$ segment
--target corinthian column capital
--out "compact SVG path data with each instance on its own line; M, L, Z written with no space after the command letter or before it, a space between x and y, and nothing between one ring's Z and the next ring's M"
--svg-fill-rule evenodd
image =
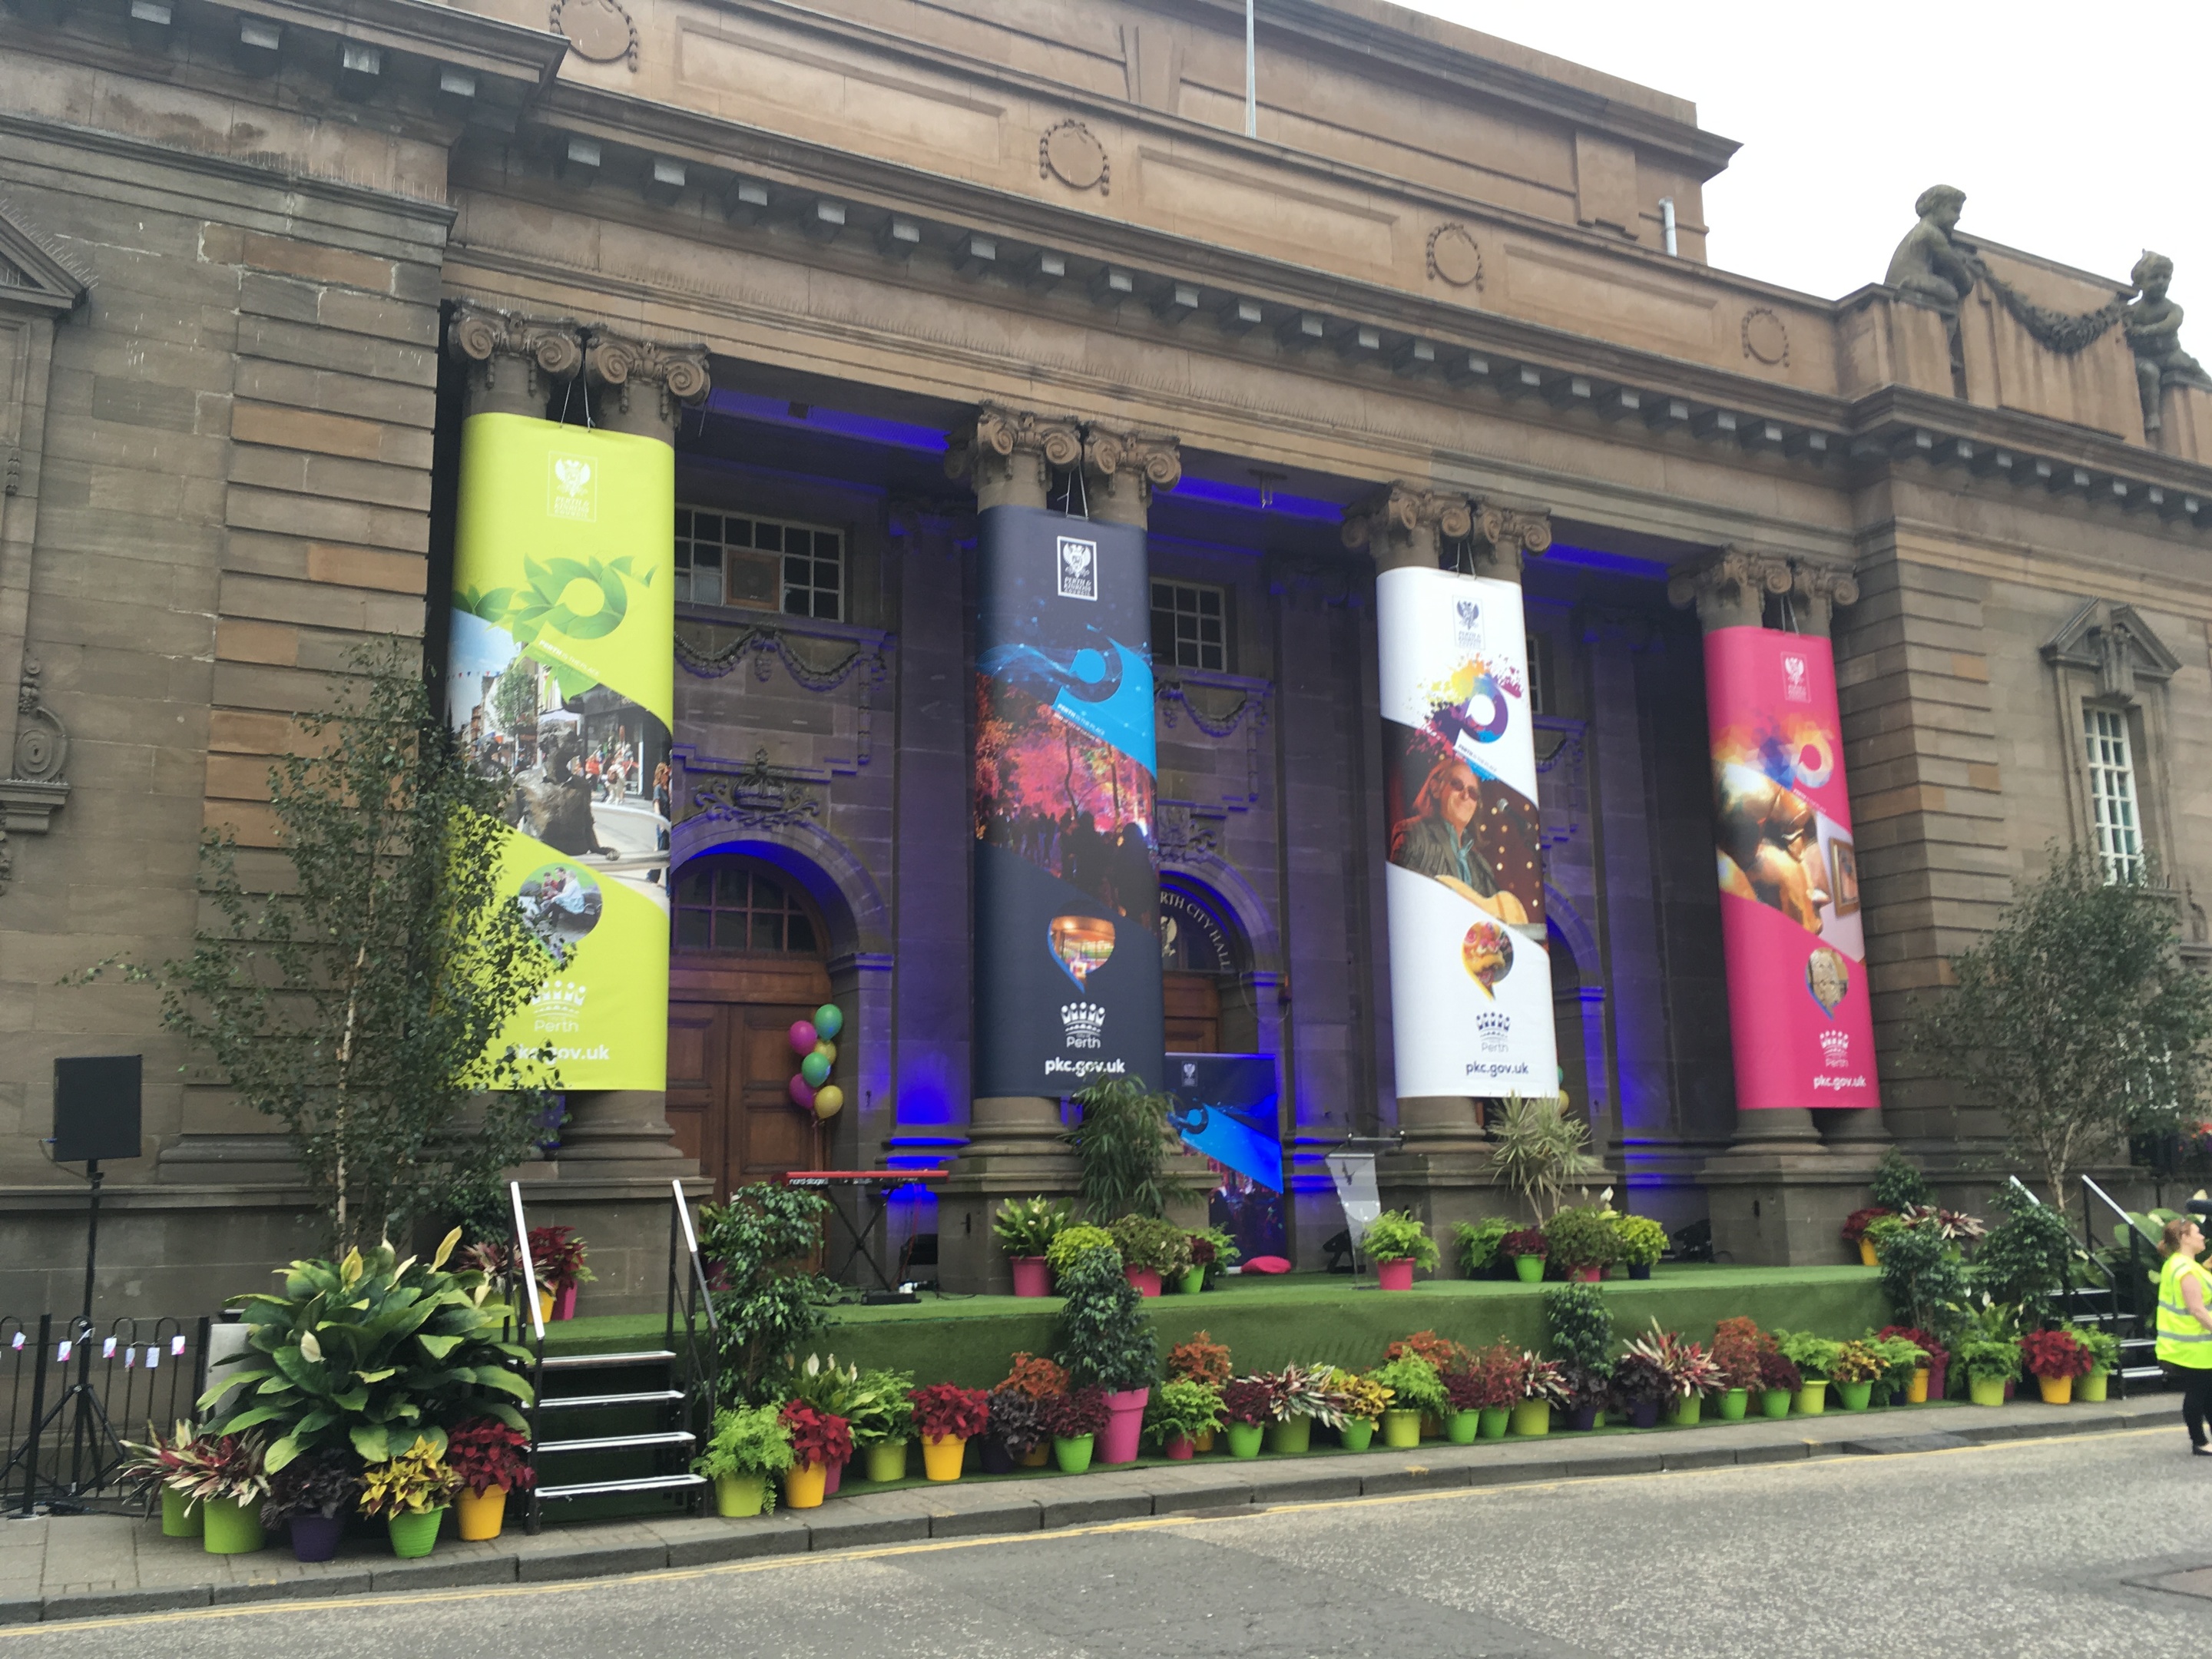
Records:
M1787 559L1736 547L1729 547L1674 568L1669 574L1667 596L1678 609L1694 606L1703 629L1709 633L1725 627L1760 625L1765 596L1790 592L1794 576Z

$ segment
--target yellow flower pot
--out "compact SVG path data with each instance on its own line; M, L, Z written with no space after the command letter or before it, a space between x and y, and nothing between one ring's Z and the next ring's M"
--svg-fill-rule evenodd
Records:
M501 1536L507 1494L505 1490L494 1486L479 1494L464 1487L456 1496L454 1505L460 1539L466 1541L486 1541Z
M1872 1242L1863 1237L1858 1243L1863 1265L1872 1267L1879 1265L1875 1247Z
M541 1289L538 1291L538 1317L541 1324L552 1322L555 1296L551 1290Z
M1915 1368L1906 1387L1905 1398L1908 1404L1924 1404L1928 1401L1931 1371L1925 1366Z
M795 1510L820 1507L824 1501L827 1474L826 1467L818 1461L801 1466L795 1466L785 1473L785 1495L787 1506Z
M2073 1378L2069 1376L2056 1377L2038 1377L2043 1403L2055 1405L2069 1405L2072 1400Z
M927 1480L936 1482L951 1482L960 1479L964 1456L965 1439L958 1437L924 1437L922 1441L925 1476Z

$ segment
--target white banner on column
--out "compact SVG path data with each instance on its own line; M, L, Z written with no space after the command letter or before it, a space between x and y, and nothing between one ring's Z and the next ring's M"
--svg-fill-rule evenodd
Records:
M1516 584L1431 569L1397 568L1378 577L1378 627L1389 864L1386 877L1397 1095L1401 1097L1555 1095L1558 1080L1522 594Z

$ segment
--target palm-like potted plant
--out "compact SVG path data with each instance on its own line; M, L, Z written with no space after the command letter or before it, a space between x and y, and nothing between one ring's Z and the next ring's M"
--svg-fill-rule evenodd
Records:
M1620 1240L1614 1215L1595 1206L1570 1206L1557 1211L1543 1225L1548 1261L1569 1280L1599 1282L1620 1254Z
M1179 1277L1192 1266L1190 1236L1184 1230L1162 1218L1132 1213L1117 1218L1108 1230L1121 1254L1125 1274L1143 1297L1160 1296L1164 1280Z
M443 1516L461 1481L438 1447L426 1437L419 1437L405 1451L364 1467L360 1508L363 1515L384 1516L393 1554L404 1559L427 1556L433 1551Z
M1343 1421L1343 1398L1330 1383L1332 1368L1327 1364L1304 1365L1291 1364L1275 1372L1260 1374L1253 1379L1264 1384L1269 1391L1269 1422L1265 1431L1269 1449L1279 1455L1303 1455L1310 1449L1311 1426L1316 1421L1331 1429L1340 1428Z
M1066 1300L1061 1310L1060 1358L1078 1385L1097 1385L1106 1391L1111 1419L1097 1449L1097 1461L1109 1466L1133 1462L1139 1453L1144 1410L1152 1384L1160 1373L1158 1339L1142 1309L1139 1293L1123 1274L1119 1253L1109 1244L1106 1249L1085 1251L1059 1274Z
M1543 1278L1548 1246L1543 1231L1538 1228L1524 1228L1508 1232L1500 1242L1499 1252L1511 1261L1516 1276L1522 1283L1539 1283Z
M454 1497L459 1535L463 1541L486 1541L501 1535L507 1493L514 1490L528 1491L534 1486L535 1474L530 1462L528 1437L495 1419L478 1419L456 1426L448 1432L446 1458L460 1482Z
M1539 1436L1549 1433L1553 1410L1569 1406L1573 1396L1563 1366L1529 1350L1521 1353L1516 1375L1518 1394L1511 1407L1510 1432L1517 1436Z
M964 1389L948 1382L911 1389L912 1426L922 1441L925 1476L932 1481L946 1482L959 1480L967 1440L981 1435L988 1425L988 1393L981 1389Z
M911 1372L878 1369L860 1372L850 1407L845 1413L856 1454L863 1459L865 1478L872 1482L890 1482L904 1478L913 1428L913 1408L909 1396L915 1382Z
M269 1494L261 1509L264 1528L288 1524L295 1559L307 1563L334 1559L362 1486L360 1461L349 1452L325 1448L295 1461L270 1479Z
M1085 1473L1091 1466L1097 1437L1105 1431L1111 1419L1104 1392L1095 1385L1080 1388L1037 1401L1038 1419L1051 1438L1054 1459L1063 1474Z
M750 1407L726 1407L715 1413L708 1444L693 1463L693 1471L713 1483L718 1515L737 1519L773 1510L776 1480L791 1470L796 1459L792 1436L778 1405L768 1404Z
M2070 1329L2033 1331L2021 1336L2020 1346L2024 1369L2038 1379L2044 1403L2061 1405L2071 1402L2074 1379L2087 1375L2094 1363L2090 1351Z
M1272 1393L1265 1382L1254 1378L1234 1378L1222 1389L1221 1412L1230 1456L1240 1459L1255 1458L1260 1454L1266 1425L1272 1420Z
M1626 1266L1630 1279L1649 1280L1653 1269L1668 1247L1668 1237L1663 1225L1650 1218L1625 1213L1616 1218L1613 1224L1620 1261Z
M793 1459L784 1474L785 1501L793 1509L818 1508L826 1498L827 1472L831 1464L841 1466L850 1459L852 1445L848 1425L842 1417L822 1410L802 1401L793 1400L783 1402L778 1416L790 1439Z
M126 1456L118 1468L118 1480L141 1497L150 1489L159 1492L164 1537L202 1536L204 1514L200 1504L171 1478L187 1469L187 1450L199 1440L199 1431L190 1420L177 1420L173 1435L166 1438L149 1419L144 1443L124 1443Z
M1798 1369L1802 1381L1793 1401L1793 1408L1801 1414L1823 1414L1826 1409L1826 1393L1842 1343L1806 1332L1794 1333L1778 1330L1774 1334L1779 1352Z
M1169 1459L1184 1461L1192 1458L1200 1437L1212 1435L1222 1424L1222 1397L1219 1389L1208 1383L1188 1377L1171 1377L1152 1393L1144 1419L1146 1433L1158 1442Z
M1072 1224L1072 1206L1066 1200L1054 1200L1040 1195L1007 1201L1000 1207L994 1220L994 1236L1009 1259L1016 1297L1041 1298L1050 1292L1048 1255L1054 1240Z
M1408 1351L1389 1359L1370 1373L1370 1381L1390 1393L1393 1398L1381 1418L1385 1446L1395 1449L1413 1448L1419 1444L1422 1416L1443 1417L1449 1410L1449 1401L1437 1366L1431 1361Z
M1407 1211L1383 1211L1369 1222L1360 1242L1359 1250L1376 1266L1378 1285L1383 1291L1410 1291L1416 1267L1432 1273L1439 1263L1439 1252L1426 1227Z

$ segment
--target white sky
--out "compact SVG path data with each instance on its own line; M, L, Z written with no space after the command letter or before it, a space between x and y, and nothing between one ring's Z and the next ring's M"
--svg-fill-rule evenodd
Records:
M1696 102L1700 126L1741 143L1730 166L1705 188L1712 264L1832 299L1881 276L1922 188L1942 181L1968 192L1961 230L2123 280L2146 245L2175 258L2174 298L2203 318L2184 339L2202 356L2212 349L2212 222L2207 219L2203 80L2212 64L2212 8L2189 3L2145 9L2038 0L1844 9L1729 0L1401 0L1416 9Z

